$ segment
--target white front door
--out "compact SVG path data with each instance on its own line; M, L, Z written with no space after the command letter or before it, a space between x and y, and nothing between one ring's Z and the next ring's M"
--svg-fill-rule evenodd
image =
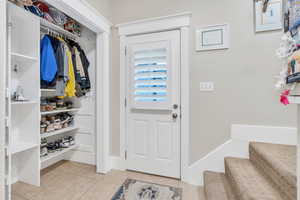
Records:
M166 32L154 33L128 37L126 42L127 76L127 105L126 109L127 119L127 169L158 175L176 178L180 178L180 73L180 30L175 30Z

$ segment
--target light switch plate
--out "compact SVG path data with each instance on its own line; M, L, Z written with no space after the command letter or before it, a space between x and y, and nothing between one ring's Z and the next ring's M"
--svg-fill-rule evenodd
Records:
M210 91L214 91L214 82L200 82L200 91L204 91L209 92Z

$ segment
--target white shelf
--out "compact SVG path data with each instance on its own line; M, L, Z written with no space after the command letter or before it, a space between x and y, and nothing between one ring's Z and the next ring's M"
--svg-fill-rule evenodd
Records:
M56 89L41 89L41 92L56 92Z
M12 101L11 104L14 105L23 105L34 104L38 104L38 102L34 101Z
M75 112L79 111L79 108L72 108L74 109L69 109L55 110L51 111L41 112L41 115L46 115L55 114L67 112Z
M41 158L41 164L42 164L46 162L56 158L74 149L78 147L78 145L74 145L70 147L62 150L63 151L59 151L52 153L50 153L46 156Z
M19 62L21 63L30 61L28 62L37 62L38 60L38 58L29 56L28 55L18 54L20 53L11 52L11 56L14 62L15 61Z
M15 154L29 150L39 146L40 145L29 143L14 143L16 144L12 144L10 148L10 151L12 155Z
M69 132L79 129L78 127L69 127L67 128L66 128L56 131L46 133L42 133L41 136L41 138L45 138L61 134L68 132Z

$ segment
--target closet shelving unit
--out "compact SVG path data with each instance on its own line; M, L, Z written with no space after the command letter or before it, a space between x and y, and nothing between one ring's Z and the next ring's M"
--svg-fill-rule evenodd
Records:
M39 173L40 167L40 117L39 111L40 103L40 90L39 85L40 67L39 56L40 42L35 38L39 38L40 32L40 24L38 18L9 3L8 6L8 54L7 77L7 96L8 102L7 107L9 144L9 168L11 172L9 180L9 184L19 181L39 186L40 184L40 177ZM16 91L20 86L27 101L15 101L11 99Z
M74 145L60 151L50 153L44 157L40 157L40 143L42 138L47 138L50 142L60 137L74 135L75 132L79 130L79 127L75 125L67 128L51 132L41 134L40 129L40 125L41 117L45 115L53 115L66 112L76 114L80 109L80 105L74 100L75 104L78 108L59 110L44 112L40 112L40 100L41 96L55 96L55 89L40 89L40 38L41 32L45 32L45 30L50 30L75 40L79 37L62 28L36 16L25 10L11 3L8 3L8 43L7 96L8 102L7 106L9 143L9 172L11 172L8 179L9 185L14 183L20 181L33 185L40 186L40 170L64 158L65 154L70 151L76 149L79 145ZM13 93L21 86L25 97L27 101L12 101Z
M106 173L109 169L109 134L110 130L109 121L109 51L109 45L111 30L111 23L92 10L94 9L83 1L64 0L60 1L52 0L45 0L44 3L76 20L82 27L81 34L77 41L84 51L90 63L89 70L91 85L91 90L85 97L74 100L74 107L81 108L79 112L74 112L74 129L69 132L54 132L41 136L40 123L41 118L40 101L41 95L50 96L57 92L53 89L40 89L40 47L41 31L47 31L47 27L52 30L60 31L72 37L70 33L66 32L60 27L54 25L13 4L14 1L3 1L0 6L2 17L2 26L3 31L2 38L4 42L1 52L7 59L1 59L3 67L3 76L5 83L5 89L2 93L6 96L3 114L5 125L1 127L5 134L3 138L5 142L4 152L2 154L5 158L5 162L0 170L5 178L0 184L6 200L11 200L11 184L21 182L32 185L40 186L40 169L49 164L63 159L97 166L95 172ZM40 143L42 137L62 137L61 136L75 135L76 145L42 158L40 156ZM21 85L24 90L24 96L30 101L24 102L12 102L11 97L15 90L17 85ZM81 127L78 131L75 127Z

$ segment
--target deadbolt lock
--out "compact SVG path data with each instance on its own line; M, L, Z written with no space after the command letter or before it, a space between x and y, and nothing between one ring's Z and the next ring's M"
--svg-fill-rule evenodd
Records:
M173 113L172 116L173 119L177 119L178 118L178 114L177 113Z

